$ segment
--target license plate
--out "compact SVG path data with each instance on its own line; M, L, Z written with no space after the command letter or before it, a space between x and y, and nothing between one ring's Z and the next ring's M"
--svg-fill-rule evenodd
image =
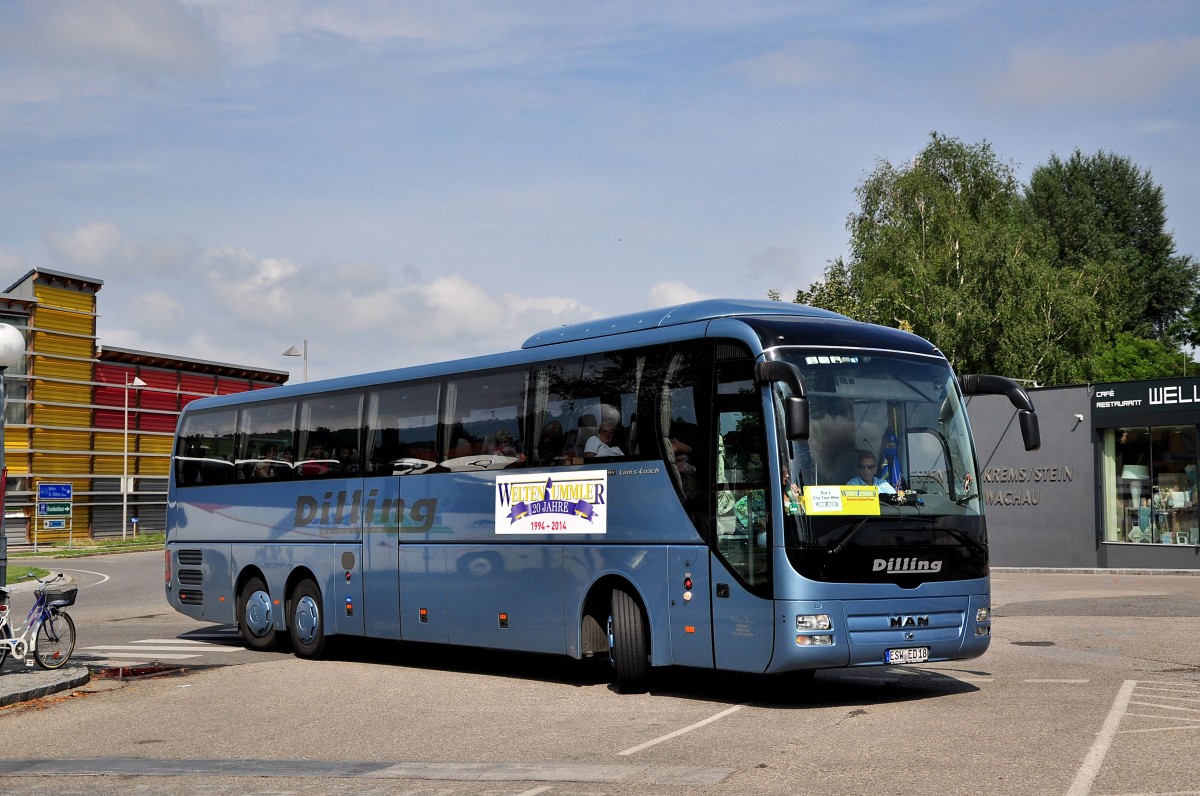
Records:
M919 663L928 661L929 655L929 647L918 647L916 648L892 649L886 650L884 662L888 664L904 664Z

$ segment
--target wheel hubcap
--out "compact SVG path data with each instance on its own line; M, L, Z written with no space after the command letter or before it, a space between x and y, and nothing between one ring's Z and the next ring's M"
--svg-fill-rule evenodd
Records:
M319 624L319 609L312 597L305 595L298 600L296 605L294 626L298 640L305 645L311 644L317 639Z
M245 608L245 624L253 636L260 638L267 634L272 628L272 606L269 595L262 591L255 591L247 600Z

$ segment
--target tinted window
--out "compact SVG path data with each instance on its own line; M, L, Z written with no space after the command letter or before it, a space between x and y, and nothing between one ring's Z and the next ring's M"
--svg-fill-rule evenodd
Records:
M436 382L427 384L405 385L373 391L368 395L369 438L366 467L368 475L405 475L426 472L438 464L436 437L439 386Z
M222 410L193 412L185 415L176 443L175 460L175 478L178 486L188 486L231 483L234 479L236 409L224 409Z
M242 407L239 419L239 433L240 439L237 477L239 481L288 480L294 477L294 432L295 404L289 401L255 404Z
M445 414L445 452L441 463L444 468L454 471L474 471L523 466L527 459L521 434L526 372L522 369L496 372L488 375L452 380L447 383Z
M298 449L304 454L296 460L296 475L300 478L344 477L358 475L361 469L360 464L362 427L361 416L362 395L354 392L335 395L328 395L306 400L301 403L299 442Z

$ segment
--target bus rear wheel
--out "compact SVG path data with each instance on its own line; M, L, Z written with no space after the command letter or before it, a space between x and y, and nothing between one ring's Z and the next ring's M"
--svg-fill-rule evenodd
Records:
M247 647L259 651L268 651L277 647L278 636L274 626L273 604L265 583L261 578L253 577L246 582L238 596L238 621L239 631Z
M622 694L643 693L648 689L649 667L645 620L637 601L626 591L617 588L612 594L609 630L610 653L616 674L616 688Z
M322 605L320 591L315 582L306 579L297 584L289 601L289 618L288 629L294 652L301 658L316 658L320 656L324 648L326 640L323 627Z

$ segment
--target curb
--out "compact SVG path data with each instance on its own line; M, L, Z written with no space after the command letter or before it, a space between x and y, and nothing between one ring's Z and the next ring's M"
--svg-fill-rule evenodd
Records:
M63 691L81 687L90 681L92 675L86 666L68 666L56 671L32 670L21 670L9 666L0 671L0 708L6 706L47 696Z

